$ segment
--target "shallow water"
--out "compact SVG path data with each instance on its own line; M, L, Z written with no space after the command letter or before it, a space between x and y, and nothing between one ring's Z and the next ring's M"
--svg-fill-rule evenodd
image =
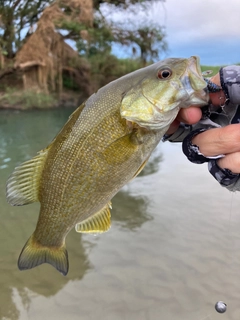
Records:
M17 259L24 244L33 231L37 221L39 205L35 204L21 207L12 207L7 204L5 198L5 181L15 166L30 158L49 143L65 122L70 114L70 109L35 111L0 111L0 201L1 207L0 258L1 262L0 285L0 319L40 320L69 319L90 320L94 319L115 320L195 320L240 319L240 233L240 214L239 210L240 194L232 193L220 187L208 173L205 165L194 165L188 162L181 153L180 144L160 143L142 174L122 189L113 199L112 226L109 232L100 236L81 235L72 230L67 238L70 266L69 273L65 278L49 265L42 265L34 269L20 272L17 268ZM226 312L223 316L215 311L214 305L220 299L229 305Z

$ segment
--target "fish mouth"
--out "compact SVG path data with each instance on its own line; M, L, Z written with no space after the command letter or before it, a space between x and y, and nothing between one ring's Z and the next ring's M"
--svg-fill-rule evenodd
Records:
M143 90L142 89L142 94L147 101L147 103L152 105L153 110L160 113L164 113L168 111L172 110L176 108L187 108L191 106L196 106L200 107L208 104L209 100L209 95L206 89L207 85L202 75L199 57L193 56L185 60L185 67L181 75L177 79L169 80L169 86L175 89L176 93L171 98L171 96L163 103L159 96L153 97Z
M173 60L163 62L160 66L163 70L169 66L173 69L172 77L162 82L158 88L158 82L154 83L154 85L150 85L148 81L144 79L139 83L137 88L132 88L124 97L122 101L121 112L122 117L128 120L136 123L140 126L152 129L160 129L169 125L175 118L180 108L187 108L193 105L200 107L208 104L209 98L208 94L205 89L207 85L202 75L198 57L194 56L187 59L171 59ZM159 65L157 65L157 69L159 72Z
M185 71L181 77L180 80L187 94L187 98L181 103L179 107L184 108L185 106L185 108L191 105L195 105L202 106L207 104L209 100L209 96L205 89L206 89L207 85L202 75L199 57L195 56L193 56L188 59L188 63L187 67Z

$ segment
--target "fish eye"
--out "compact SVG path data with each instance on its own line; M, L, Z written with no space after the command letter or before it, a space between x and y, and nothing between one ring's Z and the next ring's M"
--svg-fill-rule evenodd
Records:
M157 76L159 79L165 80L171 77L172 73L171 69L167 68L164 68L164 69L159 70Z

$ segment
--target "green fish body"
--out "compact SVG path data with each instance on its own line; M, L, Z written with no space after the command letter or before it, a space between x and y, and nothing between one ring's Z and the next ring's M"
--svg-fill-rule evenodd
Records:
M206 104L208 100L207 94L204 90L206 84L201 75L198 58L192 57L188 59L168 59L136 71L110 83L94 94L74 112L60 132L47 148L39 152L37 156L16 168L8 180L7 185L7 201L13 205L23 205L37 201L41 203L39 217L35 231L24 247L19 258L18 265L20 270L29 269L44 263L49 263L66 276L68 270L68 260L65 239L68 233L74 226L77 232L90 232L95 233L107 231L110 227L110 217L111 199L120 189L140 172L171 123L175 118L180 108L195 104L200 105Z

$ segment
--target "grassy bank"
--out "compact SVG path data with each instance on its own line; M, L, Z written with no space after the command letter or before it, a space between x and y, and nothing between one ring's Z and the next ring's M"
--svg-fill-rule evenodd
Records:
M203 73L207 71L211 71L211 74L207 75L205 75L203 76L210 77L214 75L217 74L222 66L201 66L201 69Z
M0 83L0 108L22 109L23 110L33 108L43 109L44 108L50 108L62 106L67 106L76 107L93 93L108 83L126 74L143 67L142 63L136 59L120 59L110 54L106 55L96 56L89 58L88 64L90 65L88 76L84 84L75 81L74 77L68 74L63 74L63 88L61 94L58 94L53 92L45 93L38 88L23 90L22 85L21 78L13 77L5 81Z
M63 78L63 91L60 96L55 93L51 93L47 94L38 90L25 90L19 89L19 86L12 86L8 83L6 87L1 87L0 96L0 108L24 109L36 108L40 109L57 107L62 106L67 106L76 107L88 97L92 93L96 91L101 87L110 82L126 74L143 67L140 61L131 59L118 59L114 56L110 55L108 57L104 56L94 59L90 62L91 66L90 71L91 69L89 84L90 88L89 89L90 94L81 91L72 78ZM203 75L206 77L210 77L216 74L222 66L201 66L202 72L210 71Z

